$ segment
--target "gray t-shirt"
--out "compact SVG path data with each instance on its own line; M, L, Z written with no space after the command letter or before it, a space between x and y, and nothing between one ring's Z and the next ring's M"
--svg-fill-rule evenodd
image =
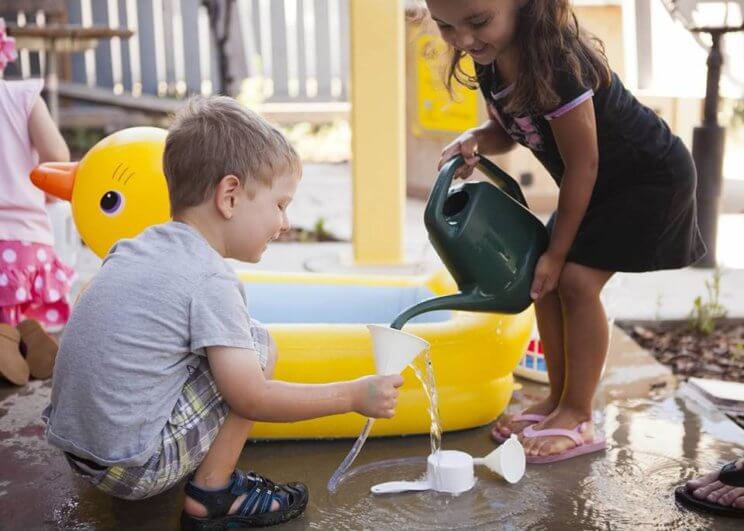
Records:
M154 454L160 441L159 434L166 424L189 375L209 346L227 346L256 350L250 331L245 292L232 269L195 229L183 223L170 222L149 228L134 239L120 241L112 249L101 268L75 306L62 338L55 365L51 403L45 411L48 441L63 450L106 466L141 466Z

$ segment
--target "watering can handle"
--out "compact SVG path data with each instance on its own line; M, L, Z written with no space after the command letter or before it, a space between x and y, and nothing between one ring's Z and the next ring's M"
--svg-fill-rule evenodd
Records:
M501 189L526 208L528 208L527 202L517 181L488 159L479 155L479 162L476 166L497 185Z
M442 221L444 204L448 196L448 192L457 169L464 164L463 156L459 155L449 160L442 168L432 189L427 207L427 215L431 215L441 223ZM510 176L495 164L481 155L477 167L493 181L495 185L524 207L529 208L518 183Z

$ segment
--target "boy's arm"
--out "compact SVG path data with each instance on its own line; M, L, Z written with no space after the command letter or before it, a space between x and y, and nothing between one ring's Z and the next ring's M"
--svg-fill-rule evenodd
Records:
M393 417L398 395L397 387L403 383L402 376L369 376L355 380L328 384L300 384L266 379L259 365L257 354L247 349L215 346L206 348L209 363L219 391L235 414L248 419L269 422L290 422L355 411L365 416L388 418Z

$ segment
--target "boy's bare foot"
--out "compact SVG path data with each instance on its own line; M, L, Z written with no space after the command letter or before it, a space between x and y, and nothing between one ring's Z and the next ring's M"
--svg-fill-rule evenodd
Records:
M510 437L512 433L519 435L527 426L535 424L537 421L519 421L513 420L518 416L526 414L548 416L555 410L558 402L548 397L548 398L529 407L517 415L502 415L492 428L491 432L493 439L504 439Z
M587 444L594 440L594 428L591 419L591 411L584 412L561 406L558 406L545 420L537 424L532 428L539 434L540 430L555 429L574 430L583 423L587 424L580 435ZM577 443L570 438L561 436L528 437L520 436L520 440L524 447L526 456L546 456L559 454L576 447Z
M695 498L708 501L726 507L731 507L739 509L744 509L744 487L739 487L725 484L719 481L719 477L720 471L715 471L706 475L687 482L686 486L689 493ZM740 458L735 463L735 467L738 471L744 469L744 458Z

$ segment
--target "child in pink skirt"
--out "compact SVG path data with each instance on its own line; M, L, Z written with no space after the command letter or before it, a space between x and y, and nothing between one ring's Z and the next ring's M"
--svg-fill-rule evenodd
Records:
M51 374L58 344L45 330L59 330L66 323L70 311L66 296L75 273L58 259L54 251L51 224L45 208L46 196L30 182L29 173L39 163L50 161L69 161L69 151L40 94L43 84L41 79L10 81L0 80L0 197L0 374L13 383L23 386L30 376L47 379ZM0 72L13 57L13 42L5 34L5 24L0 18Z

